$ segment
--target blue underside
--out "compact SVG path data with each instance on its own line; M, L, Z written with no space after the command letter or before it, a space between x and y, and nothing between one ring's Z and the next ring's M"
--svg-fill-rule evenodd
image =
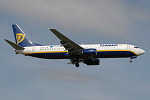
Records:
M128 51L100 51L102 52L97 52L97 56L94 57L97 58L117 58L130 57L135 56L137 55L132 52ZM28 56L36 57L40 58L51 59L69 59L73 58L73 56L69 56L68 53L36 53L34 54L28 54ZM83 56L78 56L79 59L83 59L87 57L88 56L81 55Z

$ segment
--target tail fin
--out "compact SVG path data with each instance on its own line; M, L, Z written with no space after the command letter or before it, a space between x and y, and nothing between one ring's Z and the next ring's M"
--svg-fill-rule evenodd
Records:
M17 45L24 47L29 46L33 46L34 44L29 40L27 38L25 34L17 24L13 24L15 25L12 25L13 30L15 39Z

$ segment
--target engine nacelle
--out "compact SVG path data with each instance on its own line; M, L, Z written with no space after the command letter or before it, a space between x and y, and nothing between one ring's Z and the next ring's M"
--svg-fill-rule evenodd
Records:
M95 49L84 49L82 53L84 54L82 55L97 55L97 50Z
M84 60L84 63L88 65L99 65L100 64L100 60L96 58L97 59L88 59Z

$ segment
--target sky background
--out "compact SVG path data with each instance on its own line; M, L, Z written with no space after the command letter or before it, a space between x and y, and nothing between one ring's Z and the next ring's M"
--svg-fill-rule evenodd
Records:
M0 71L0 100L150 100L150 44L149 46L150 40L150 0L0 0ZM16 55L12 47L7 44L3 39L14 40L11 24L18 24L30 39L32 42L39 43L44 45L59 44L59 40L53 33L48 30L48 28L55 28L74 41L79 44L102 43L120 43L133 44L138 46L146 51L145 55L140 56L136 59L134 59L132 64L129 63L129 58L121 59L101 59L101 65L97 66L88 66L82 63L78 69L73 65L68 65L69 60L48 60L22 56L24 55Z

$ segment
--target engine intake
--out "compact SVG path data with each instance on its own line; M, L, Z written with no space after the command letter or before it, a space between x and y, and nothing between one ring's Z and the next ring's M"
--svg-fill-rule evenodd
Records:
M84 49L82 53L84 54L82 55L97 55L97 50L95 49Z

